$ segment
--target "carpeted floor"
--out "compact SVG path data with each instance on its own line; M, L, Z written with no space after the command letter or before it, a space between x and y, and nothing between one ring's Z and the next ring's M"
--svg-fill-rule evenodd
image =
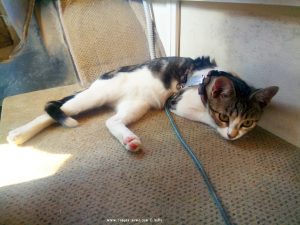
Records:
M174 135L166 115L161 111L152 111L130 127L134 132L140 136L144 146L142 152L135 154L125 151L106 129L104 122L114 113L108 109L95 110L79 118L80 126L74 129L67 129L54 124L21 147L13 147L6 144L5 137L8 131L25 123L42 113L45 101L62 98L80 88L76 85L34 92L8 98L4 100L0 128L0 224L128 224L224 224L220 215L210 197L202 178ZM300 224L300 149L291 145L260 128L256 129L242 139L232 142L224 140L209 127L177 117L174 117L188 144L192 147L203 164L217 192L229 214L233 224ZM105 37L110 40L110 35L100 34L101 38L95 38L99 32L98 26L104 26L94 18L99 16L102 1L73 1L62 1L60 12L69 45L76 65L84 84L89 82L105 70L118 64L129 64L148 57L145 52L148 48L126 56L127 52L118 53L119 44L124 38L128 46L138 44L132 40L131 33L124 30L122 38L114 39L115 44L109 46L114 57L113 66L101 49L105 49L106 42L98 40ZM127 15L129 8L120 1L120 6L125 12L118 14L116 10L114 16ZM143 31L139 31L134 38L139 38ZM93 17L90 25L88 20L89 16ZM74 22L68 24L68 20L74 18ZM114 5L117 1L106 1Z
M88 0L79 2L67 0L59 1L59 6L62 24L64 28L67 40L83 86L87 86L93 81L98 78L99 75L121 66L142 63L150 59L145 28L145 21L142 4L135 0L124 1L120 1L100 0L102 1ZM155 38L156 54L156 58L164 55L159 38Z
M2 168L0 172L2 178L10 174L9 168L17 167L16 163L20 162L20 157L24 157L25 163L19 172L25 176L21 171L26 170L26 166L45 170L42 165L35 166L36 162L25 157L28 148L51 155L69 155L68 159L50 176L8 185L2 182L0 189L0 224L123 224L117 219L158 219L161 224L222 224L221 218L211 199L200 175L174 135L164 112L158 111L151 112L131 127L141 138L145 147L141 153L133 154L125 151L106 129L104 122L112 113L109 109L99 109L79 118L80 126L74 129L68 129L55 125L44 131L21 147L12 151L16 154L8 158L12 160L6 168ZM256 128L253 132L238 141L230 142L224 140L210 128L202 124L175 117L176 121L186 140L202 161L216 189L234 224L298 224L300 220L299 216L300 180L300 150L260 128ZM7 131L24 123L38 115L42 110L43 102L69 94L79 88L72 86L65 88L58 88L25 94L5 99L1 125L1 142L5 143L5 136ZM0 153L2 162L7 159L6 145L2 144ZM45 166L51 166L51 156ZM108 219L116 219L116 222L109 222ZM25 107L30 104L30 108Z

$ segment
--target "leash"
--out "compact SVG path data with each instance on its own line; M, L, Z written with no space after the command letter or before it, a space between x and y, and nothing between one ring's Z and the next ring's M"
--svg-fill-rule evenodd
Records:
M186 151L193 161L196 167L202 176L204 180L209 192L223 219L225 224L227 225L231 225L228 214L222 205L221 201L217 195L212 184L211 183L207 174L203 167L201 162L199 161L194 153L184 140L177 127L174 120L173 119L167 106L169 104L165 104L165 111L167 115L175 133L180 142ZM151 59L154 59L155 57L154 39L153 36L153 22L151 25L151 21L148 4L147 0L143 0L143 3L146 16L147 24L147 37ZM196 78L189 84L193 86L195 82L202 83L203 80L205 76L202 74L200 74L200 77Z
M177 138L178 138L181 144L192 160L193 160L194 164L200 173L207 187L211 197L216 206L220 213L226 225L230 225L232 224L230 221L229 216L222 204L220 199L216 193L216 192L200 160L198 159L193 151L185 141L182 136L170 112L167 106L169 104L165 104L165 112L169 120Z

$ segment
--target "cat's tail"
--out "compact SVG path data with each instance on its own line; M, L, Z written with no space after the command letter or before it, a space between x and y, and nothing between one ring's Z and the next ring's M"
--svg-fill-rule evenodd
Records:
M69 116L66 115L64 111L62 111L61 106L66 102L73 98L76 95L70 95L72 96L68 96L60 100L56 101L51 101L47 103L45 107L45 111L47 112L50 117L60 124L65 127L69 127L69 128L78 126L78 122L74 119Z
M77 121L68 116L60 109L63 104L75 96L71 95L60 100L48 102L45 107L45 111L48 113L40 116L28 123L9 132L7 139L8 142L13 144L20 145L27 141L43 130L52 124L57 122L67 127L74 127L78 125Z

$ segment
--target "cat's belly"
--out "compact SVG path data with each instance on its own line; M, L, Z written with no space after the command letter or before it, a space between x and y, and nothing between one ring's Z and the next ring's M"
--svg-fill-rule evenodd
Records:
M152 108L160 109L163 108L167 100L173 93L173 87L166 89L160 79L156 78L148 71L144 71L142 77L141 74L134 74L130 76L135 76L134 82L130 83L126 89L126 93L130 93L130 97L135 98L139 98L143 99L143 101L148 103Z
M166 103L169 97L173 95L174 93L178 91L177 86L177 84L178 82L174 80L172 83L170 88L168 89L165 88L163 84L159 81L155 81L157 82L152 86L151 90L150 88L148 89L149 91L146 98L149 100L150 100L151 107L158 109L162 109Z
M144 91L143 95L144 101L147 101L150 105L152 108L159 109L163 108L167 100L172 94L172 92L168 90L162 90L164 89L156 90L151 90L149 89L148 91Z

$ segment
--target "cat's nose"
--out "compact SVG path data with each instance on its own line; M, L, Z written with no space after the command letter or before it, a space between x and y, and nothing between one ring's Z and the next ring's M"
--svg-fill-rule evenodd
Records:
M233 138L237 137L238 133L238 131L234 131L230 133L227 133L227 135L229 139L233 139Z

